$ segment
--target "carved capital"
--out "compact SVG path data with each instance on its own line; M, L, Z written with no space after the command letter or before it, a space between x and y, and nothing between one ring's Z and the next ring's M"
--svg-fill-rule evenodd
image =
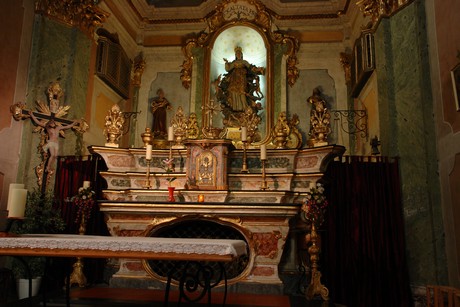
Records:
M109 14L97 7L97 5L94 0L38 0L35 7L37 12L55 19L71 26L76 26L86 33L91 34L95 28L100 27L106 20Z

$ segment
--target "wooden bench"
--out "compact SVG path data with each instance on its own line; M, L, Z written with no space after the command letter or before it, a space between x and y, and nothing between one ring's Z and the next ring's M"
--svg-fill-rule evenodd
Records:
M230 262L247 253L247 247L245 242L241 240L217 239L181 238L135 237L86 236L58 234L59 235L28 235L0 237L0 255L13 256L75 257L90 258L127 258L157 260L188 261L192 263L201 263L205 261L212 261L220 263ZM210 302L210 295L212 286L209 280L205 280L202 284L206 286L203 293L208 295L208 302ZM165 305L167 307L172 273L168 274L168 281L165 292ZM186 282L181 280L179 284L179 302L184 297ZM227 282L225 271L221 265L225 285L224 302L225 306L227 290ZM69 294L67 288L67 304L69 307ZM183 276L188 272L184 271Z

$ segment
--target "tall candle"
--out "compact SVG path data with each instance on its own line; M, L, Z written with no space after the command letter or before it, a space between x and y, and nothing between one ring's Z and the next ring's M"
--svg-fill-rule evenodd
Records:
M12 183L9 186L8 200L7 203L7 210L10 210L11 205L11 201L12 191L14 189L24 189L24 184Z
M83 188L86 189L90 187L90 181L84 181L83 184Z
M247 141L247 127L243 126L242 128L241 126L241 140L243 141Z
M267 159L266 152L266 146L267 145L263 144L261 145L260 146L260 156L261 160L265 160Z
M11 194L9 195L9 199L11 199L11 204L8 213L8 217L11 218L24 218L26 202L27 198L27 190L25 189L13 189Z
M174 141L174 129L171 125L168 129L168 141Z
M148 144L146 147L146 158L147 160L151 160L152 158L152 145Z

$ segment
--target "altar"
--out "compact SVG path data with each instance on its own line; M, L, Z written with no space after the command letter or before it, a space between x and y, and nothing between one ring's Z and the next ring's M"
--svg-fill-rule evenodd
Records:
M100 173L107 183L107 188L103 192L104 199L99 202L100 209L104 214L108 229L112 236L127 237L171 237L233 239L245 241L248 247L247 255L229 269L229 284L236 291L257 291L263 288L274 293L283 293L283 284L279 274L279 265L283 255L295 262L296 247L295 240L298 224L305 225L299 214L301 206L309 189L322 177L328 163L336 157L343 154L344 147L334 145L305 149L267 150L267 167L262 169L259 150L251 149L246 151L230 147L216 150L216 182L223 183L202 188L196 181L196 168L200 168L200 163L196 163L202 152L223 144L220 140L200 140L196 149L153 150L151 162L146 162L146 148L115 148L92 146L90 151L101 156L106 163L108 170ZM110 282L113 286L161 287L164 279L161 267L167 264L135 259L120 259L118 268ZM175 202L168 202L168 182L166 178L172 174L164 171L163 163L171 155L175 165ZM250 172L241 172L244 153L250 166ZM285 248L288 239L291 243L289 250ZM189 167L192 162L195 168ZM262 189L265 183L268 188Z

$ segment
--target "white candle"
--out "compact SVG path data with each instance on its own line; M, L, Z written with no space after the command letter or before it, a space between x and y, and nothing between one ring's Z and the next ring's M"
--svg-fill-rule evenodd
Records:
M152 145L148 144L146 147L146 158L147 160L151 160L152 158Z
M171 125L168 129L168 141L174 141L174 129Z
M83 184L83 188L85 189L90 187L90 181L84 181Z
M266 145L264 144L263 143L260 147L260 156L261 160L265 160L267 159L266 152Z
M9 186L8 200L7 203L7 210L10 210L11 205L12 191L14 189L24 189L24 184L12 183Z
M243 126L242 128L241 126L241 140L243 141L247 141L247 127Z
M9 195L9 199L11 199L11 204L10 208L8 212L8 217L11 218L24 218L26 202L27 200L27 190L25 189L13 189L11 194Z

